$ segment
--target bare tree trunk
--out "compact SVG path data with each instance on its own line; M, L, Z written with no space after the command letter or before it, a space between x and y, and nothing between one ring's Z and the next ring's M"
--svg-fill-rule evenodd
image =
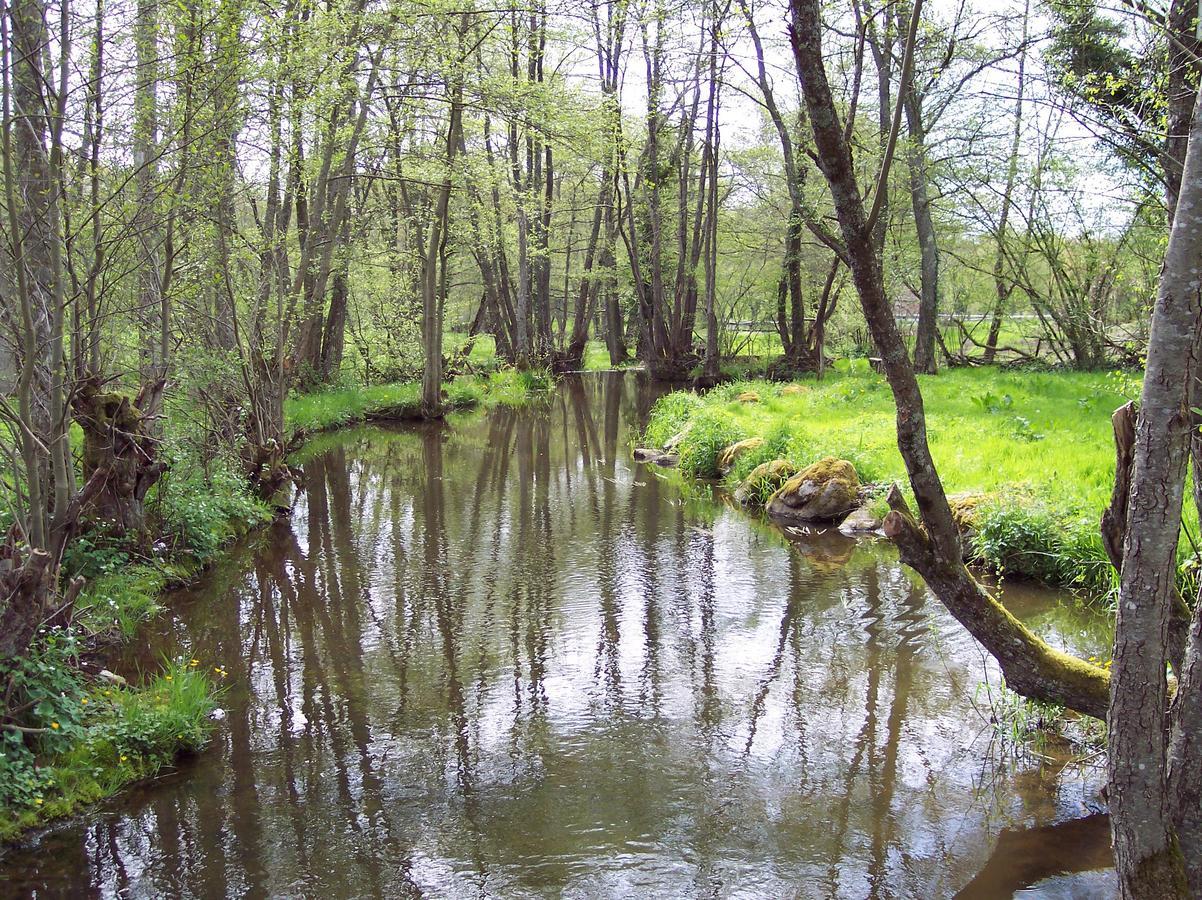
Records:
M1174 818L1174 800L1166 791L1169 731L1166 727L1168 699L1167 664L1186 462L1194 423L1188 404L1199 369L1199 323L1202 318L1198 288L1197 261L1202 255L1202 93L1197 93L1178 199L1153 312L1147 362L1136 429L1126 538L1117 611L1109 723L1109 757L1111 818L1121 895L1128 898L1190 896ZM1191 654L1185 684L1195 689L1197 654ZM1200 698L1195 694L1178 698L1183 709Z
M996 296L984 353L984 360L988 365L994 361L997 350L1002 319L1013 286L1005 277L1007 231L1017 176L1021 141L1025 85L1026 47L1029 22L1029 0L1024 5L1022 39L1024 48L1020 51L1017 73L1017 94L1015 102L1014 121L1007 167L1007 174L995 242L996 246L992 273Z
M910 138L906 150L915 227L920 249L920 300L915 338L914 365L917 372L931 374L936 372L935 333L938 326L939 290L939 258L936 232L931 211L925 142L925 133L920 102L911 91L903 100Z
M150 0L138 0L135 23L136 79L134 107L134 162L138 195L138 207L135 225L140 245L141 264L138 273L137 299L139 324L142 332L139 345L141 376L144 384L161 377L158 362L160 301L159 290L159 225L154 194L157 171L156 156L158 135L157 108L158 56L158 29L156 19L158 5Z
M443 365L443 304L446 282L446 237L449 219L449 203L454 180L453 166L460 143L463 102L462 74L456 72L451 90L449 116L445 149L445 172L435 203L432 220L423 253L421 278L423 311L422 326L424 357L421 400L422 415L428 418L440 418L444 412L442 397ZM462 13L458 30L458 41L461 54L470 22L470 14Z

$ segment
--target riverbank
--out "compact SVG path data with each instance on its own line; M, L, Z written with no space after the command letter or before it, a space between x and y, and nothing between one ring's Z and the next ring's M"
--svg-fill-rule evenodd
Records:
M69 627L49 629L11 675L24 697L16 716L0 729L0 842L109 796L138 781L156 776L180 755L198 750L208 739L225 660L165 660L163 670L142 685L129 685L116 675L100 675L105 654L134 639L140 628L162 613L164 594L195 581L239 539L273 519L273 512L249 493L245 481L232 465L215 462L207 473L177 461L147 498L156 518L158 539L148 548L138 548L94 530L69 546L63 565L70 576L85 578ZM398 421L420 417L420 384L406 383L340 388L289 397L284 409L290 447L310 436L373 421ZM464 376L447 383L447 411L500 405L521 406L550 382L543 374L500 370L485 376Z
M950 370L936 376L921 376L932 453L949 494L959 494L973 561L997 573L1072 589L1092 597L1107 597L1114 588L1114 575L1100 540L1098 523L1113 486L1114 458L1110 414L1138 391L1138 381L1123 373L1028 372L984 368ZM887 382L863 361L842 363L822 380L810 379L787 385L761 381L729 383L702 395L679 391L661 398L654 407L643 439L647 447L660 447L683 434L674 449L685 477L720 478L734 490L759 464L781 458L794 471L829 456L851 461L862 484L879 485L896 482L908 491L905 469L896 445L895 408ZM719 472L718 455L728 446L753 437L763 442L743 452L724 476ZM751 491L752 505L762 505L767 496ZM876 512L883 513L883 500L875 501Z

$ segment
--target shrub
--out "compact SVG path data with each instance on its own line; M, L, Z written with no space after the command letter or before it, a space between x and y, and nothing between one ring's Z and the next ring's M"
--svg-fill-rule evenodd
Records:
M252 527L270 519L270 509L250 493L245 479L232 463L219 459L211 465L208 475L196 465L185 458L176 458L165 476L154 488L155 505L164 537L170 550L189 554L197 561L202 563L212 558L223 545Z

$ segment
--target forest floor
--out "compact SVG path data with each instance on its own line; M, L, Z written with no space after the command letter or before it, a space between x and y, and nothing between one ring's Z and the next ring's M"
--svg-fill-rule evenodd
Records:
M949 370L935 376L920 376L932 453L948 493L974 494L977 520L972 549L978 562L998 571L1105 597L1113 588L1113 571L1103 550L1097 525L1114 483L1114 450L1110 417L1114 409L1138 394L1139 377L1126 373L1085 373L976 368ZM895 406L886 380L861 361L840 361L825 378L801 380L796 388L760 380L728 383L702 395L679 391L662 398L654 408L645 439L648 446L661 446L673 435L688 429L679 449L683 474L713 474L716 454L724 447L743 438L763 437L765 444L740 458L725 480L733 487L761 462L781 458L800 467L829 456L850 460L863 483L908 483L896 442ZM1197 516L1187 509L1188 528L1196 535ZM1191 556L1184 541L1181 561Z

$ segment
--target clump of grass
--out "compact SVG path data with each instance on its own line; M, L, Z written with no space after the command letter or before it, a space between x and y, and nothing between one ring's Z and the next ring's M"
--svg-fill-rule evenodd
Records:
M363 422L373 418L417 418L421 409L421 386L417 381L386 384L338 387L312 393L291 395L285 403L286 429L290 439ZM550 383L546 374L538 371L520 372L514 369L501 369L487 376L465 375L450 381L446 387L445 404L449 411L466 409L481 405L523 406L532 395L546 389Z
M972 548L975 559L997 573L1028 578L1050 584L1074 587L1095 596L1108 596L1117 586L1114 571L1105 553L1096 525L1087 519L1071 519L1056 513L1036 501L1023 504L1005 502L988 504L981 510Z
M768 433L763 436L764 444L743 453L735 462L726 480L729 484L736 485L744 481L755 468L763 463L779 459L793 462L790 452L793 447L794 436L788 425L782 422L774 425Z
M215 684L196 659L171 661L141 689L86 682L77 666L78 640L69 629L57 629L40 637L29 657L10 663L4 674L14 694L22 699L20 719L0 730L0 840L10 839L30 826L72 813L80 806L114 794L126 785L156 775L182 753L200 750L212 732L209 716L215 705Z
M1081 761L1095 759L1106 747L1106 725L1099 720L1073 713L1056 704L1027 699L1004 686L996 693L981 684L978 689L978 696L984 691L984 700L989 706L993 728L998 737L1018 755L1031 751L1044 753L1052 742L1057 742Z
M150 565L134 565L123 571L103 574L89 582L77 600L74 615L75 622L93 633L112 630L125 640L132 638L140 625L149 620L163 609L157 599L167 584L167 578L163 571Z
M658 399L652 408L644 434L643 441L647 447L661 447L672 437L680 432L689 421L704 408L705 404L699 396L689 391L674 391Z
M535 396L550 390L552 382L548 374L541 370L529 370L523 371L511 368L501 370L490 376L481 395L482 402L490 406L498 405L516 407L524 406ZM458 382L451 384L453 389Z
M691 420L691 426L678 448L679 458L678 467L683 476L702 479L719 478L717 463L720 452L726 447L745 436L731 417L716 411L707 411Z
M370 413L389 408L399 409L412 408L415 412L420 403L420 385L415 382L348 387L290 396L285 405L285 418L290 435L306 434L363 421Z

